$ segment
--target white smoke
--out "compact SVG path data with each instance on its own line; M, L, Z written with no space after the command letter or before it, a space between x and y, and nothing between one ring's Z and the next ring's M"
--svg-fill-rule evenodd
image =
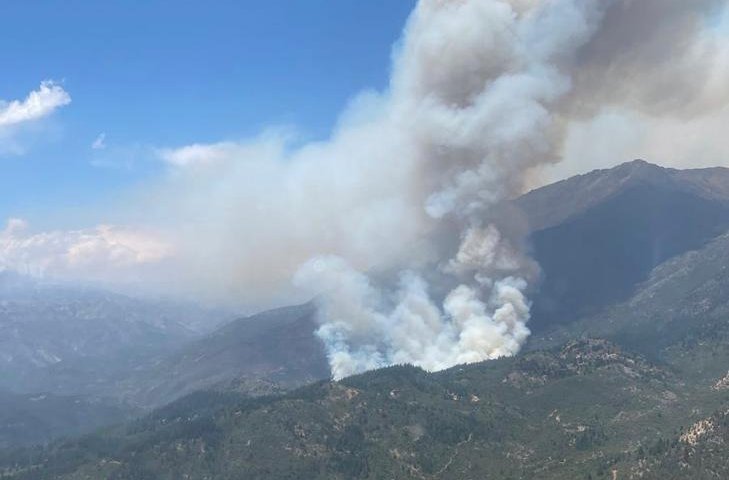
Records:
M380 288L366 274L349 266L343 258L324 257L311 261L297 274L298 283L321 293L323 326L317 332L328 348L333 375L336 379L384 364L411 363L432 371L517 353L528 335L529 304L524 295L530 264L488 218L494 206L520 192L533 168L558 160L566 118L594 109L592 96L606 96L602 102L628 102L648 109L659 108L653 89L644 91L647 82L609 86L605 77L611 66L655 80L652 72L633 68L636 60L625 53L617 31L636 19L623 16L632 9L642 14L660 11L626 1L582 0L522 1L422 0L408 23L396 60L385 115L377 121L388 126L388 136L397 138L396 145L405 145L416 179L414 200L422 205L433 224L430 231L443 246L443 228L460 237L460 245L450 260L443 262L443 249L435 262L402 270L397 289ZM675 36L695 35L698 5L690 9L670 1L663 16L642 18L661 28L679 23L683 28ZM402 151L385 152L385 161L401 161ZM591 49L601 52L597 59L584 54ZM438 286L441 292L431 293L430 281ZM678 86L671 76L664 86ZM692 92L679 92L688 96L682 104L688 103ZM680 61L692 66L691 60L681 57ZM642 49L633 51L640 58Z
M334 378L340 378L377 366L407 362L432 371L517 353L528 334L529 305L524 295L527 283L520 275L528 270L521 257L494 224L488 223L489 209L521 190L528 169L555 160L557 130L553 108L570 90L572 79L563 65L572 63L579 48L598 30L604 7L600 1L564 1L521 3L518 13L508 1L421 1L411 17L396 61L384 116L377 123L387 125L387 136L396 138L395 145L404 145L416 179L413 200L424 209L432 223L431 232L460 237L460 245L449 260L442 261L445 250L432 263L403 270L397 290L378 288L367 275L349 266L343 258L329 257L316 259L304 266L297 276L298 284L319 291L323 324L318 333L327 346ZM401 151L385 151L383 161L401 161ZM438 285L439 292L431 292L430 281Z
M529 304L526 293L536 271L521 245L518 224L503 214L499 204L521 193L537 174L566 156L576 159L599 139L609 149L614 132L635 133L614 121L601 121L612 112L627 112L635 118L659 119L674 126L721 114L729 97L727 42L707 33L706 20L728 2L720 0L421 0L410 18L394 56L390 85L384 93L367 92L355 98L328 141L298 145L292 131L273 131L247 142L230 141L157 151L171 169L165 180L134 196L131 216L154 228L131 228L125 231L165 231L165 265L154 280L182 294L263 307L317 296L321 309L319 335L325 343L335 378L394 363L409 363L433 370L517 353L528 336ZM138 258L137 244L123 244L132 250L118 258ZM616 161L639 156L621 152Z
M529 306L522 292L526 287L526 281L513 277L506 277L492 283L483 282L476 287L461 285L453 289L444 300L442 310L431 298L427 283L414 272L404 272L400 278L399 287L395 292L375 288L367 276L351 268L340 257L321 257L305 265L297 276L298 281L321 292L321 315L324 323L317 332L328 350L333 377L337 379L367 370L394 364L414 364L429 370L440 370L457 364L474 362L516 354L530 333L525 324L529 314ZM489 295L483 300L484 291Z

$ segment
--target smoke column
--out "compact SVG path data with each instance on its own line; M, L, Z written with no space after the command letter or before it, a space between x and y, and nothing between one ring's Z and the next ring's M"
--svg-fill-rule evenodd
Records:
M297 283L320 293L322 325L317 332L327 347L333 376L337 379L373 368L405 362L433 370L515 354L528 336L529 303L524 294L527 283L522 275L528 264L494 223L489 223L489 210L522 189L526 171L540 163L553 161L559 128L551 109L570 91L572 78L560 64L571 62L580 46L585 44L598 28L604 1L581 1L526 2L425 0L419 3L409 22L395 64L384 121L400 148L389 156L392 162L402 161L403 144L416 181L411 199L421 206L430 222L429 231L439 245L458 245L450 258L440 251L435 262L401 271L396 289L379 287L368 275L353 268L342 257L328 256L312 259L297 273Z
M414 181L410 186L409 200L422 207L429 240L435 245L436 259L399 270L396 288L353 267L345 258L329 255L311 259L297 273L296 282L320 294L321 326L317 333L325 343L335 379L385 365L407 363L433 370L515 354L528 336L529 304L525 292L533 266L491 216L496 205L520 192L533 167L557 161L567 115L590 109L589 95L606 95L599 64L592 64L593 58L583 58L587 49L614 49L600 53L607 66L624 54L610 20L624 26L626 10L645 10L629 1L581 0L522 1L474 0L421 0L410 19L397 55L383 116L377 120L397 150L380 152L388 161L406 163ZM686 30L692 28L678 2L661 2L665 18L675 14ZM623 95L643 103L638 91Z
M301 144L288 129L270 130L253 139L162 149L154 153L169 166L162 177L134 190L118 211L104 210L102 224L115 226L35 233L21 222L12 222L0 234L0 267L24 267L51 277L100 280L139 279L145 289L258 309L317 298L320 308L318 336L325 342L335 379L388 364L411 363L429 370L515 354L528 337L529 303L527 296L539 272L522 247L524 229L504 204L524 191L539 173L569 164L568 175L613 155L615 137L625 137L626 118L642 127L628 133L650 144L653 152L675 147L677 140L703 149L708 131L716 152L727 156L726 124L729 118L729 11L726 0L420 0L412 14L394 53L389 87L383 92L364 92L353 99L327 140ZM626 143L611 162L627 161L643 154Z

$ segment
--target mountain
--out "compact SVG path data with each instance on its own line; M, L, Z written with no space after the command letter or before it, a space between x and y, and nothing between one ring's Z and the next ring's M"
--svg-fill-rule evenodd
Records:
M542 348L557 345L567 340L584 336L597 336L610 339L658 360L667 361L666 349L676 344L687 346L696 344L709 345L729 336L729 325L726 321L729 309L729 234L723 234L712 240L700 249L684 253L665 262L651 271L647 280L636 286L632 295L627 300L613 304L592 315L585 316L572 324L557 326L532 337L530 348ZM716 374L727 366L719 362L715 362ZM713 366L708 361L707 368Z
M535 190L517 199L515 205L527 221L530 230L529 243L543 272L542 281L530 295L534 301L531 327L536 333L531 342L538 346L540 336L602 311L629 298L655 267L670 259L706 245L711 239L729 229L729 169L676 170L664 168L641 161L635 161L607 170L599 170ZM323 348L313 332L316 328L313 306L308 305L277 310L237 320L215 332L138 365L131 373L115 382L108 393L145 407L158 406L201 388L216 388L234 381L239 391L255 394L270 393L329 376Z
M174 479L178 478L317 479L390 478L404 479L525 478L556 479L611 478L611 471L625 472L649 452L659 452L689 423L704 418L726 401L726 393L696 379L682 379L671 370L603 340L588 339L569 343L558 349L526 353L518 357L465 366L431 375L415 367L392 367L332 383L324 381L284 395L247 399L220 393L196 393L128 425L45 448L5 454L0 464L15 479Z
M543 279L531 296L534 300L531 327L537 334L533 343L539 345L538 336L593 314L630 297L655 267L667 260L703 246L713 238L729 229L729 169L673 170L635 160L609 170L600 170L535 190L517 199L515 205L527 221L530 231L529 243L543 271ZM120 383L115 393L144 406L157 406L198 389L237 382L239 391L256 394L267 393L328 377L324 351L314 333L313 307L309 305L278 310L238 320L212 334L148 363Z
M84 395L97 399L116 399L140 409L160 406L196 390L207 388L232 388L253 395L276 392L328 377L328 366L321 343L315 336L314 306L310 304L279 309L226 322L231 315L221 310L205 309L194 305L139 299L102 290L46 283L10 272L0 272L0 389L34 395L44 391L63 396Z
M701 198L723 202L729 201L729 169L720 167L681 170L663 167L640 160L634 160L609 169L602 169L579 175L533 190L518 198L515 202L525 217L530 230L534 232L556 226L600 204L624 190L639 186L654 186L689 193Z
M729 449L729 410L726 406L710 416L681 429L674 437L665 441L656 448L645 452L630 467L630 471L633 476L653 480L668 480L688 478L700 480L729 478L729 465L726 460Z
M673 170L636 160L608 170L599 170L535 190L517 199L515 205L527 221L530 233L528 242L543 272L542 281L530 295L534 302L530 326L536 333L532 342L538 346L540 336L602 311L629 298L655 267L672 258L702 247L729 228L729 169ZM235 381L239 391L255 394L269 393L328 377L329 372L321 343L315 335L314 308L308 305L282 309L240 319L209 335L154 358L114 384L110 394L143 406L158 406L198 389L213 388Z
M542 270L542 281L531 297L533 301L531 329L539 331L556 324L568 323L630 296L638 284L647 278L652 269L674 256L700 248L713 238L729 229L729 170L718 168L681 171L659 167L642 161L636 161L607 170L601 170L560 182L529 193L517 200L530 228L530 241L534 256Z
M75 435L128 419L143 412L123 397L115 386L133 372L199 338L225 320L227 313L186 304L134 298L98 289L64 284L54 284L3 270L0 274L0 448L47 442L59 436Z
M223 326L214 332L154 361L138 369L115 388L116 396L123 396L135 403L145 406L159 406L196 390L218 387L232 388L231 383L242 393L257 395L271 393L330 377L329 369L322 345L314 335L316 324L314 319L315 308L311 303L299 306L282 308L239 319Z
M131 419L140 412L129 407L110 400L91 399L83 396L66 397L49 394L16 394L0 391L0 449L28 445L45 443L60 436L69 436L82 434L95 430L101 425L107 425Z
M151 358L176 349L213 329L227 317L222 312L184 304L139 299L102 290L76 286L52 284L7 272L0 273L0 389L27 393L50 392L62 395L95 394L100 385L120 376Z
M682 170L664 168L641 161L634 161L606 170L599 170L535 190L517 199L514 212L526 219L532 253L542 269L542 280L529 296L533 301L531 327L538 335L569 324L629 298L655 267L672 258L702 247L717 236L729 230L729 168ZM301 351L306 365L297 372L302 382L327 376L323 350L313 332L316 327L310 313L301 316L294 310L281 310L271 314L275 318L291 316L280 329L278 321L243 319L214 335L158 362L141 382L146 390L147 403L159 405L158 399L171 400L180 394L236 378L280 382L272 373L278 368L291 373L292 351ZM289 349L285 343L276 351L277 341L294 342Z

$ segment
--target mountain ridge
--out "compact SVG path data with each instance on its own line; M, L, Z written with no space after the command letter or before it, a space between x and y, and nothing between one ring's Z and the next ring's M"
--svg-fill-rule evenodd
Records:
M584 174L578 175L529 191L515 200L515 204L525 215L529 230L533 232L554 226L567 220L574 215L590 208L627 187L638 184L652 184L667 185L697 194L706 198L729 202L729 168L721 167L682 170L665 167L642 160L634 160L611 168L594 170Z
M517 357L461 366L433 374L411 366L394 366L334 382L320 382L285 394L246 400L214 393L188 396L138 421L74 441L60 442L32 453L36 461L29 469L17 462L18 454L0 457L0 466L17 478L72 480L95 478L133 479L214 478L280 479L289 478L329 479L384 478L412 479L521 478L567 479L605 478L611 470L627 471L648 447L672 438L686 419L696 422L721 406L724 395L697 382L682 385L672 371L601 339L584 339L566 343L562 348L530 352Z

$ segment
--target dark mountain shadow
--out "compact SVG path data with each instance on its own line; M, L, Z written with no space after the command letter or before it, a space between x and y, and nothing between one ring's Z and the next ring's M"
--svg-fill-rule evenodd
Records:
M668 185L664 186L646 183L631 186L618 192L601 203L556 226L533 233L531 239L535 257L544 271L540 289L533 297L533 318L529 326L537 332L553 325L568 323L612 303L627 299L638 283L645 280L652 269L666 260L684 252L702 247L706 242L729 229L729 206L726 202L706 198Z

